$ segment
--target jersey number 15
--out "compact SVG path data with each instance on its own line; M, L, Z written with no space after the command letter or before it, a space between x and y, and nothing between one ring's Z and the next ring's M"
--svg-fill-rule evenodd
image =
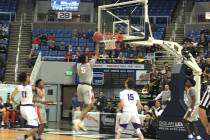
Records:
M134 100L134 98L133 94L128 94L128 100L132 100L130 101Z

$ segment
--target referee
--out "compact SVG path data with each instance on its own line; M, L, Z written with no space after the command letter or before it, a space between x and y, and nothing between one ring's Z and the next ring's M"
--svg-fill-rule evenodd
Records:
M208 79L208 83L206 89L206 91L205 91L200 104L199 109L199 113L200 119L202 123L206 130L206 132L209 136L210 134L210 122L208 121L207 110L210 106L210 69L209 67L206 71L206 72Z

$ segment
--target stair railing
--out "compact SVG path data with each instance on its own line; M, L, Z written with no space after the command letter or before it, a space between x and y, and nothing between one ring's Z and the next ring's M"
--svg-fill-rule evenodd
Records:
M19 30L18 42L17 51L16 59L15 70L15 80L14 78L16 84L17 81L18 72L19 60L20 50L21 44L22 32L22 28L23 22L22 15L21 13L21 18Z

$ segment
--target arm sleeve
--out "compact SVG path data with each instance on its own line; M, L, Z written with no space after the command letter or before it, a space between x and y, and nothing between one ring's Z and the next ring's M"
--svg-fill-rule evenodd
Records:
M210 88L208 87L204 94L200 103L200 106L198 107L205 109L207 109L210 105L210 93L209 95L210 91Z

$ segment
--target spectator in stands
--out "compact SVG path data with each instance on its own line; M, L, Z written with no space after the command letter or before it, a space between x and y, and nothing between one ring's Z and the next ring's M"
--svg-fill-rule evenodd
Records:
M0 44L0 53L6 53L7 51L7 46L4 44Z
M0 120L3 121L4 121L5 113L6 111L3 104L3 99L0 95ZM0 124L1 126L1 121Z
M69 49L65 52L64 57L65 61L70 62L71 62L73 58L72 51Z
M73 118L75 118L75 111L79 111L77 110L81 111L80 110L79 106L80 108L80 104L78 100L77 94L75 91L74 96L72 96L71 104L72 104L72 122L74 119Z
M49 36L48 34L47 41L48 45L50 50L54 50L55 48L55 43L56 39L53 33L52 32Z
M11 122L10 126L12 129L15 125L16 112L13 107L12 102L9 96L7 100L7 101L4 105L4 106L6 110L4 122L5 126L6 129L8 126L8 121L11 116Z
M150 110L150 109L148 105L144 105L143 110L144 113L142 114L146 115Z
M104 59L109 57L109 56L106 51L107 50L104 50L101 56L101 58L105 58Z
M37 52L35 50L31 49L31 51L28 57L28 64L29 68L32 68L34 65L38 56Z
M5 61L4 54L0 53L0 68L6 67L5 66Z
M66 50L65 44L66 43L62 41L61 43L60 41L60 46L58 50L62 51Z
M74 39L78 39L78 35L79 37L78 32L76 29L75 29L72 34L72 38Z
M202 33L201 31L200 38L198 44L203 46L204 48L204 53L206 53L208 49L208 34L207 36L204 30Z
M41 35L37 35L32 41L32 49L34 50L38 49L41 43L40 36Z
M91 53L88 47L87 49L86 47L85 52L85 56L89 58L90 60L91 56Z
M158 96L154 99L157 100L161 99L162 109L165 109L166 105L167 106L171 99L171 92L168 84L165 84L165 87L163 91L162 90L160 94L158 94Z
M101 112L103 112L105 108L107 100L108 99L104 96L103 92L100 92L100 94L99 98L98 98L96 103L97 107L97 109Z
M77 59L82 53L81 48L79 47L77 47L76 55Z
M159 100L157 100L155 101L155 105L156 106L152 107L152 111L154 116L154 118L159 118L163 112L163 110L161 106L161 104Z
M155 61L155 57L154 53L153 53L149 50L148 50L146 55L145 58L145 59L150 61L153 62Z
M56 13L51 7L48 11L48 21L55 21L56 17Z
M47 35L42 33L40 35L41 44L43 45L47 45Z
M143 122L142 127L142 132L145 137L150 138L156 138L156 131L153 125L153 120L152 113L149 112L145 114L146 116Z

